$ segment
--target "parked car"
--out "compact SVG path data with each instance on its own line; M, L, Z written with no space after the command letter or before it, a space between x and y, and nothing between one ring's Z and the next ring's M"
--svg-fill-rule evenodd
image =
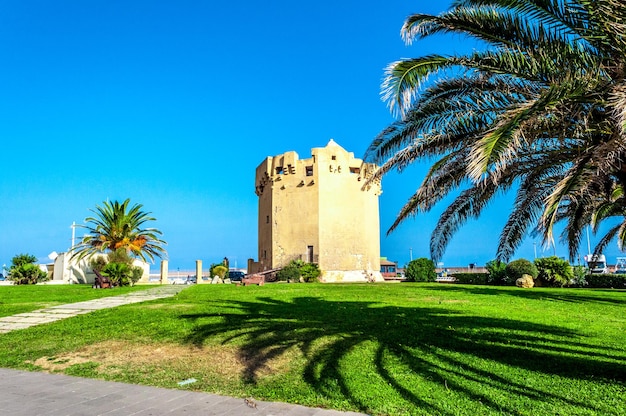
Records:
M228 274L229 279L232 281L242 281L242 280L245 276L245 274L241 271L229 271Z

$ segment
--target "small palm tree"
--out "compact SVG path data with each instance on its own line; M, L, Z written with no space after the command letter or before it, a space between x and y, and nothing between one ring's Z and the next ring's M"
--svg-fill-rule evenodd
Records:
M414 162L435 160L419 188L400 211L389 232L409 217L429 210L451 193L461 191L454 201L443 213L431 236L431 257L439 260L456 231L469 219L478 217L494 196L513 190L517 193L509 218L501 233L496 255L498 259L509 260L529 230L536 229L547 245L553 241L553 227L558 221L568 220L568 228L562 236L568 243L571 260L577 254L583 231L593 217L588 208L600 207L606 199L604 190L626 183L626 6L622 0L456 0L451 9L437 16L417 14L408 17L401 32L407 42L442 33L455 33L479 40L486 48L463 55L446 56L437 54L395 62L388 67L383 87L384 97L401 118L374 138L365 156L366 160L380 164L381 168L370 180L377 180L391 169L401 170Z
M96 206L96 210L91 210L97 216L85 218L86 225L81 226L89 231L83 238L81 243L72 248L74 258L81 259L99 253L115 252L121 249L125 250L128 254L146 261L154 261L154 257L163 257L167 254L163 247L166 243L158 237L163 234L155 228L142 228L146 222L156 220L148 214L151 214L141 211L142 205L138 204L129 207L131 200L127 199L121 203L117 201L111 202L107 201L101 206Z

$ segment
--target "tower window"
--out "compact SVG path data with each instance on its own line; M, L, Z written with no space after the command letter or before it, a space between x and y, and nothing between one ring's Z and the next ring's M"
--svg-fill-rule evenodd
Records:
M276 169L276 174L283 174L284 170L282 166L278 167Z
M306 166L306 176L313 176L313 166Z

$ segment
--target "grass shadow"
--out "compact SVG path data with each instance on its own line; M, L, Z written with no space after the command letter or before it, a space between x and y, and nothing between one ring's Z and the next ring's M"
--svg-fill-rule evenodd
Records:
M512 411L483 391L483 387L499 390L505 395L516 395L533 400L562 403L583 412L596 412L597 408L583 400L530 387L472 362L493 362L535 373L577 380L597 379L621 383L626 382L626 363L599 351L599 346L588 343L576 332L559 327L501 318L468 316L444 307L400 307L383 305L373 302L331 301L313 297L301 297L286 301L265 297L250 301L230 301L219 315L221 322L207 324L204 318L215 316L200 313L181 315L184 319L195 321L196 326L185 341L201 346L209 339L226 335L225 343L236 342L245 363L244 378L250 384L257 384L259 372L273 359L279 357L291 348L298 348L307 361L301 377L321 395L346 400L362 411L372 411L371 406L352 386L352 375L347 373L342 363L348 355L367 344L376 346L372 361L375 374L411 405L428 414L447 414L447 410L435 401L427 400L417 392L413 384L398 376L398 367L407 371L411 380L430 380L466 399L475 400L494 411ZM488 288L479 288L480 294L491 293ZM586 355L580 355L581 348L587 351Z
M480 295L501 296L505 295L527 299L542 300L549 300L567 302L591 302L605 304L622 305L626 305L626 296L623 300L618 298L602 296L606 293L613 293L617 292L626 293L626 290L620 289L587 289L581 290L581 293L575 293L579 289L564 289L540 287L529 289L522 289L511 286L480 286L448 284L442 284L440 285L430 285L422 287L426 290L437 292L457 292ZM593 294L589 294L592 290Z

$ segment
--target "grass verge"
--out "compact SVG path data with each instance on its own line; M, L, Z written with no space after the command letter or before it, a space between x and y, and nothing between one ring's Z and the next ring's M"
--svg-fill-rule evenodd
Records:
M614 415L626 413L626 291L569 289L453 286L437 284L354 285L277 284L260 287L238 287L226 285L200 285L191 287L172 298L120 307L0 335L0 366L54 372L180 389L177 383L194 377L197 381L181 388L238 396L363 412L378 415L545 415Z
M123 294L139 290L145 290L151 287L156 287L153 285L139 285L132 287L118 287L111 289L94 289L89 285L12 285L8 286L0 286L0 317L13 315L64 304L84 301Z

